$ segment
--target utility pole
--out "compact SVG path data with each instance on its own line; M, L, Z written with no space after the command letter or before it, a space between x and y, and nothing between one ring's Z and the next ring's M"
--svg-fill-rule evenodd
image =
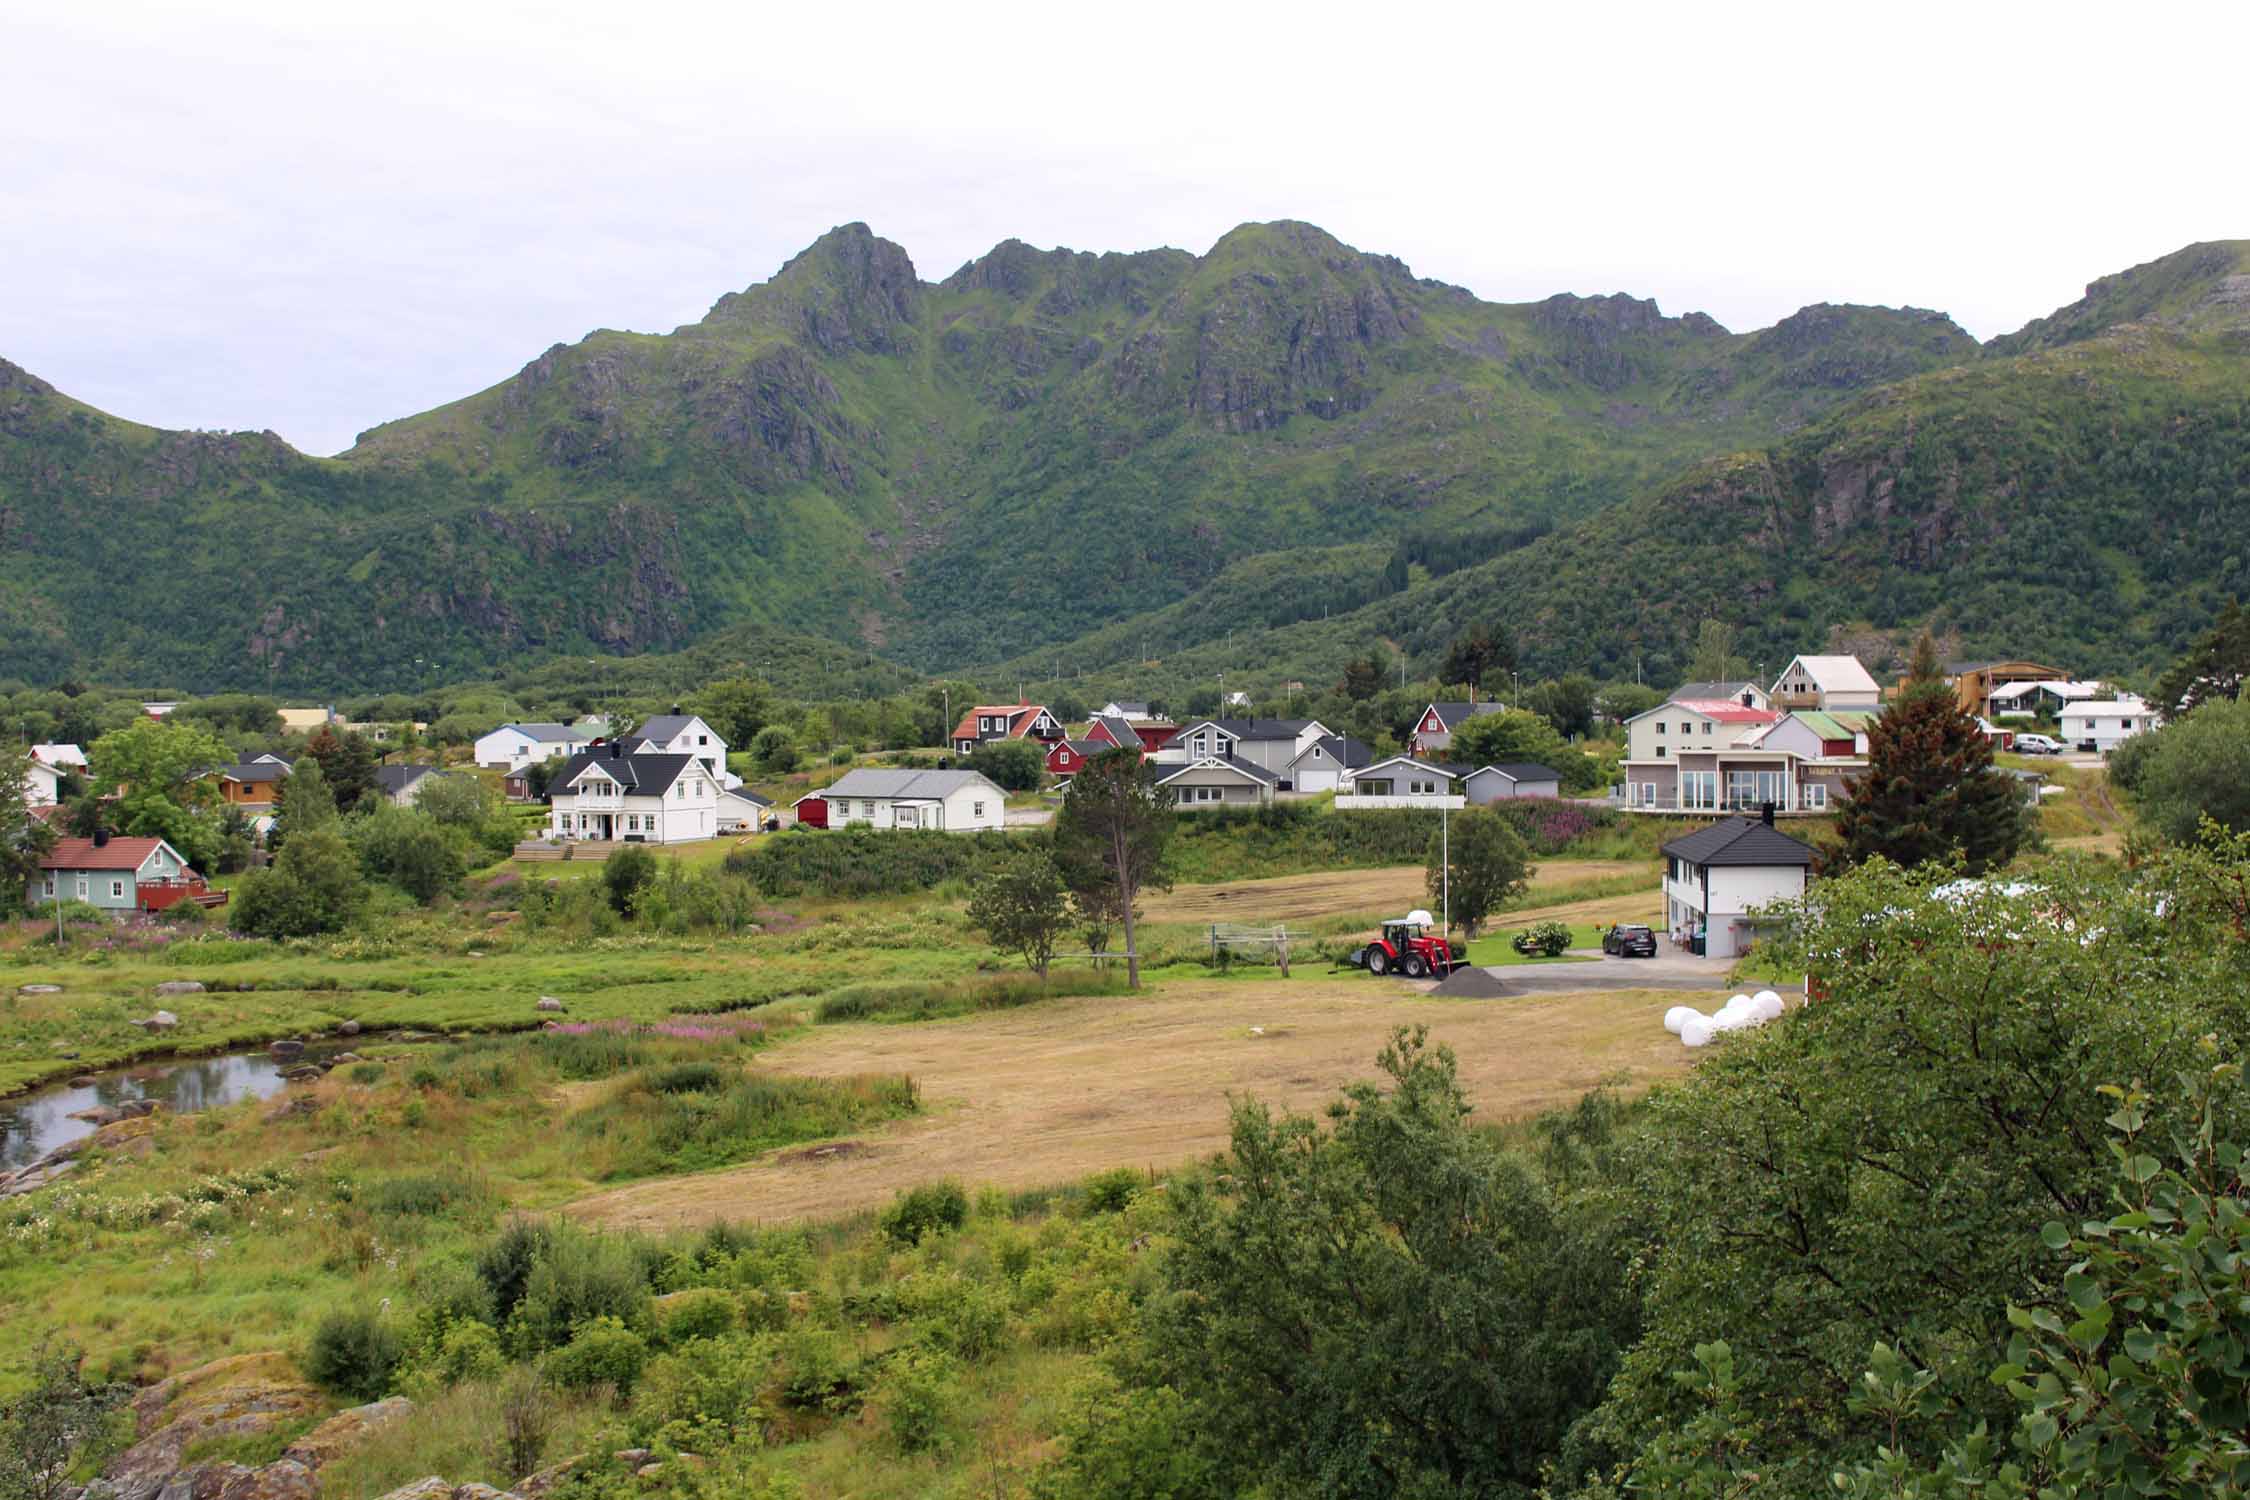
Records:
M941 739L947 748L951 748L950 685L941 687L942 709Z
M1449 808L1441 805L1441 914L1444 925L1444 931L1449 937L1451 929L1450 910Z

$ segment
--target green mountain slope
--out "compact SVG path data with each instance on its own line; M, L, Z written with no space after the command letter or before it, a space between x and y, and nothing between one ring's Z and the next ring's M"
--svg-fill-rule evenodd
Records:
M1578 670L1664 682L1681 669L1701 619L1737 624L1743 650L1772 668L1842 631L1937 626L1971 654L2030 655L2101 673L2146 669L2170 657L2227 597L2250 593L2250 307L2236 320L2211 312L2210 288L2181 298L2204 315L2169 325L2141 318L2036 352L1913 377L1882 388L1775 444L1699 463L1675 479L1566 530L1347 613L1277 629L1178 634L1149 683L1227 670L1239 682L1332 672L1374 642L1392 642L1430 669L1453 634L1473 619L1504 622L1520 639L1529 673ZM1143 652L1116 649L1137 639L1145 622L1130 619L1033 658L1134 678ZM1168 621L1160 612L1145 618L1152 634Z
M1185 636L1221 623L1186 602L1216 597L1257 629L1375 605L1413 576L1392 554L1434 572L1465 568L1622 503L1702 457L1771 443L1884 382L1977 360L1976 344L1937 313L1816 306L1752 336L1622 296L1492 305L1298 223L1243 226L1205 253L1084 254L1005 243L937 284L921 280L902 250L855 224L826 235L767 282L721 298L704 320L662 336L602 331L543 354L506 382L446 407L374 429L338 460L305 458L270 435L160 433L93 412L8 365L0 380L0 674L368 692L545 656L681 649L733 625L809 632L923 668L958 668L1076 640L1106 624L1169 608Z

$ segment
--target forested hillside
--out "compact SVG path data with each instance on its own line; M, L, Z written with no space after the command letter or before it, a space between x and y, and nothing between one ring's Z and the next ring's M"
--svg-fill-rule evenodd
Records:
M2212 598L2243 587L2241 455L2250 363L2244 245L2207 244L2095 284L2084 300L1984 351L1940 313L1820 305L1747 336L1622 295L1492 305L1297 222L1242 226L1208 251L1094 255L1005 243L939 282L923 281L902 250L857 224L830 232L764 283L722 297L702 321L663 335L601 331L549 350L492 390L373 430L336 460L300 455L271 434L160 433L94 411L0 363L0 674L311 692L412 687L560 656L683 650L733 627L811 636L914 669L1013 678L1098 668L1312 674L1381 639L1428 657L1472 618L1508 625L1540 666L1627 673L1668 663L1702 617L1738 623L1749 646L1781 657L1842 624L1937 619L1996 648L2092 653L2091 665L2134 665L2175 648Z

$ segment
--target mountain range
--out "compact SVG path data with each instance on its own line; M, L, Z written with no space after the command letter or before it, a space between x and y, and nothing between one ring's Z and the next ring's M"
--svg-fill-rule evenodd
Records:
M550 349L486 392L372 429L332 460L301 455L273 434L157 431L96 411L0 359L0 676L324 693L420 687L566 654L677 651L754 627L765 642L807 636L918 670L1015 680L1098 670L1121 684L1226 670L1273 678L1330 671L1381 643L1424 667L1471 621L1506 626L1531 669L1663 678L1707 617L1737 625L1743 651L1775 660L1846 637L1935 624L1965 650L2063 658L2087 673L2143 670L2182 645L2226 596L2250 590L2250 243L2207 242L2091 284L2084 299L1982 347L1940 312L1820 304L1747 335L1622 294L1495 305L1298 222L1243 225L1200 256L1174 250L1095 255L1005 242L936 283L864 225L846 225L669 335L601 331Z

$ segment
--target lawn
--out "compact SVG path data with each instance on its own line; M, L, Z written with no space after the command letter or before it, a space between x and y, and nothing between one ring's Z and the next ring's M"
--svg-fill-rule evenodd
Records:
M1506 965L1563 963L1588 961L1590 955L1567 952L1552 958L1536 954L1528 956L1517 952L1512 945L1513 937L1528 929L1529 924L1512 920L1505 923L1488 924L1489 932L1468 944L1468 955L1470 963L1479 967ZM1602 926L1594 923L1571 923L1571 949L1600 949Z

